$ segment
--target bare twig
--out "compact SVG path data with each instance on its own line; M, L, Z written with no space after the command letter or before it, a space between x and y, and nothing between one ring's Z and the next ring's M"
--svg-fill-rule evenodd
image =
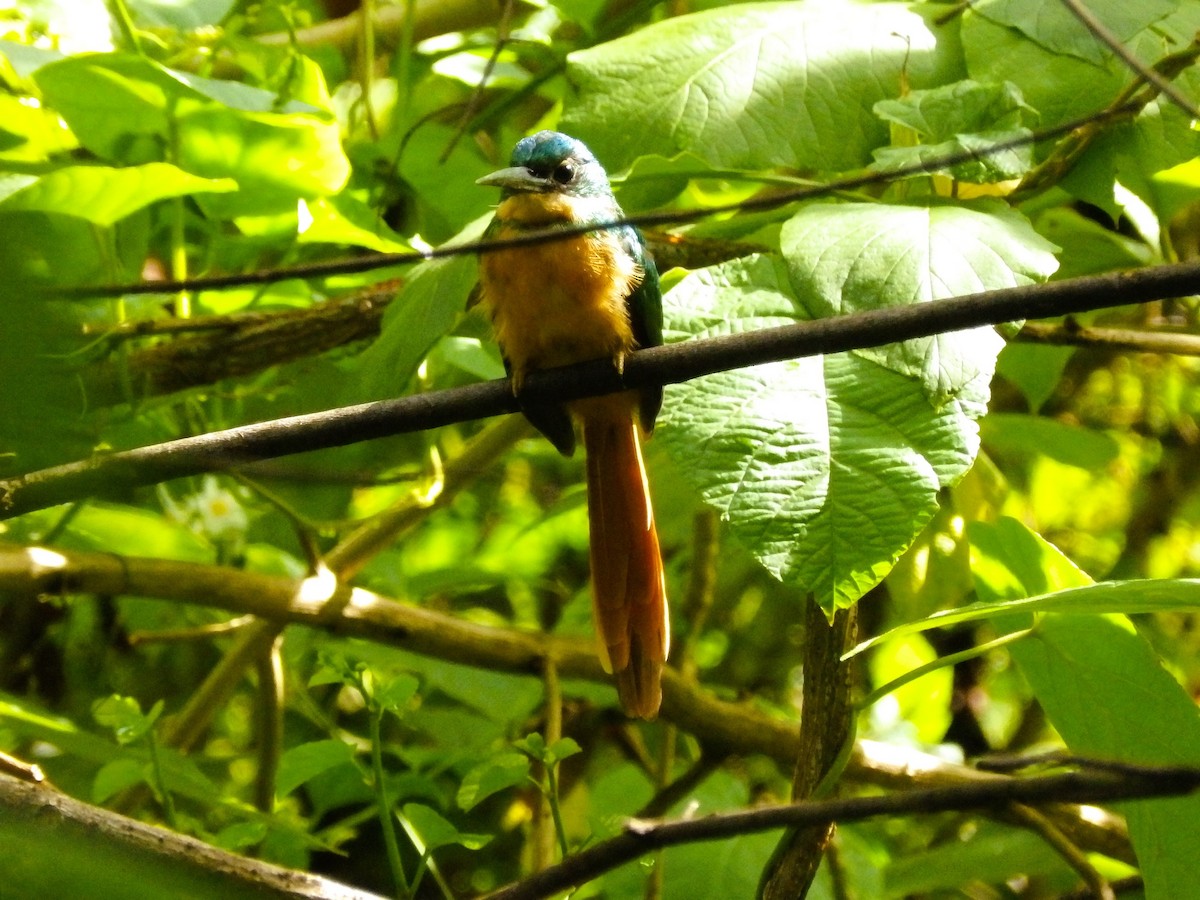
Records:
M1200 292L1200 263L1186 263L1030 285L652 348L631 354L621 374L605 359L531 374L525 383L521 399L532 402L563 401L663 383L676 383L720 371L774 361L887 344L908 339L1022 319L1055 316ZM91 495L101 494L302 451L314 450L515 411L520 408L506 379L260 423L117 453L0 480L0 519Z
M935 172L1019 147L1068 135L1075 131L1134 114L1145 104L1135 100L1117 103L1101 111L1025 135L997 142L984 150L971 149L878 172L870 171L820 184L765 194L746 200L688 210L674 210L646 213L613 220L530 231L513 238L457 242L424 251L373 255L256 272L147 283L96 285L46 289L48 297L94 297L206 290L269 283L292 278L317 278L356 273L452 256L486 253L563 241L579 235L629 225L644 227L686 224L729 213L770 210L796 203Z
M876 817L995 807L1015 803L1033 804L1064 800L1081 803L1098 803L1124 799L1183 795L1200 789L1200 769L1193 767L1145 767L1128 765L1120 772L1090 770L907 792L900 794L797 803L715 814L701 818L666 821L630 821L623 833L582 851L557 866L488 895L490 900L532 900L580 885L620 865L663 847L718 839L779 828L804 828Z
M1087 857L1055 824L1034 807L1021 803L1013 803L1010 809L1016 821L1038 834L1048 844L1077 872L1098 900L1115 900L1113 889L1103 875L1096 870Z
M1062 323L1027 322L1015 338L1023 342L1093 347L1102 349L1195 356L1200 356L1200 335L1182 332L1093 327L1082 325L1070 318Z
M1151 67L1143 63L1126 48L1118 37L1111 32L1093 13L1077 0L1061 0L1062 4L1100 41L1110 49L1142 80L1148 82L1164 94L1190 118L1200 118L1200 110L1174 85Z

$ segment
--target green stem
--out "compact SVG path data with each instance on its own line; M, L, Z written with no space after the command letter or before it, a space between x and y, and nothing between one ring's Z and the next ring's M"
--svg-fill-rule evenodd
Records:
M154 782L161 796L165 817L168 824L172 829L178 830L176 812L172 796L165 781L157 739L152 730L147 733Z
M172 205L171 228L171 277L176 280L183 280L187 279L188 264L185 239L185 211L183 198L174 198ZM182 291L177 294L175 301L175 313L178 318L185 319L191 317L191 294L187 291Z
M146 56L131 15L124 0L109 0L109 9L118 26L122 36L134 52L141 56Z
M368 129L373 141L379 141L379 131L371 96L376 54L375 53L375 21L376 7L375 0L363 0L361 7L362 25L362 41L361 80L362 100Z
M412 87L410 83L413 53L415 17L415 0L405 0L405 14L401 24L401 34L395 62L396 78L399 94L395 114L396 119L390 133L404 135L409 117Z
M933 660L906 673L874 690L856 705L861 709L866 709L885 696L913 681L938 669L972 659L1025 637L1031 633L1033 629L1025 629L1001 637L963 651Z
M556 775L557 763L545 766L547 779L547 797L549 802L561 854L564 859L569 855L569 847L560 808L557 779Z
M404 872L392 812L385 785L382 752L381 725L384 713L383 709L372 709L370 717L370 732L372 765L379 818L385 841L387 856L396 889L397 897L406 898L412 896Z

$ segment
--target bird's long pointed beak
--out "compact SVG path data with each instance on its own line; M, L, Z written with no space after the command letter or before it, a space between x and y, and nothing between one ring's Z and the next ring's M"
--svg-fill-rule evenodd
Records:
M517 166L501 169L477 179L476 183L485 186L499 187L505 189L514 191L537 192L544 191L548 188L545 179L537 177L526 168Z

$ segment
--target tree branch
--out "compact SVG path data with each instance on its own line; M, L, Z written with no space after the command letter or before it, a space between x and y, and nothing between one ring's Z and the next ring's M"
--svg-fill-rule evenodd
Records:
M1181 795L1200 790L1200 769L1193 767L1143 767L1130 765L1115 771L1110 768L1011 779L1005 782L967 784L896 794L770 806L729 813L718 813L701 818L664 821L629 821L623 833L580 852L556 866L488 895L489 900L534 900L584 883L611 869L658 849L679 844L713 840L779 828L811 827L883 816L998 807L1018 803L1031 804L1065 800L1089 804L1124 799Z
M1119 350L1192 356L1200 356L1200 335L1184 332L1094 327L1082 325L1072 319L1059 323L1031 322L1025 324L1016 337L1021 342L1092 347L1105 350Z
M1200 117L1200 113L1192 102L1174 85L1151 67L1141 62L1093 13L1077 0L1059 0L1093 36L1103 43L1115 54L1143 81L1150 83L1160 92L1164 94L1190 118Z
M663 383L677 383L707 374L779 360L850 350L1026 318L1039 318L1200 293L1200 263L1187 263L1017 287L714 338L686 341L636 352L628 358L622 376L604 359L531 374L521 397L528 402L563 401ZM519 407L507 379L265 422L107 455L0 480L0 519L91 495L111 495L138 486L302 451L320 449L516 411Z
M350 274L454 256L486 253L558 242L583 234L630 225L642 228L688 224L723 214L771 210L791 204L893 182L908 177L926 175L995 154L1086 130L1090 141L1104 123L1136 114L1152 97L1122 99L1096 112L1031 133L996 142L983 150L972 148L880 171L875 169L822 183L762 194L749 199L700 208L642 213L612 220L530 231L512 238L451 242L432 249L322 261L279 269L149 282L44 288L45 296L63 298L153 294L220 289L275 282L291 278L316 278ZM1194 45L1186 51L1166 57L1158 66L1174 71L1181 65L1193 62L1200 46ZM1032 190L1024 182L1020 190Z
M6 866L5 892L17 896L77 896L81 884L87 884L93 896L184 896L196 898L240 897L343 900L383 900L377 896L318 876L282 868L232 854L185 835L152 826L82 803L45 785L29 784L0 776L0 839L10 859L21 863Z
M481 625L391 600L365 590L340 584L323 602L305 601L305 581L216 566L0 543L0 590L52 596L64 593L126 594L217 608L261 617L266 631L284 624L302 624L398 647L410 652L477 667L541 677L547 659L553 659L561 678L608 682L591 642ZM790 722L758 712L748 705L723 702L671 667L664 670L661 718L696 736L710 756L764 754L788 768L794 765L800 745L797 731ZM869 740L859 740L844 773L849 780L899 790L1007 780L1007 776L951 764L930 755ZM1128 839L1118 821L1093 811L1086 819L1075 809L1065 807L1046 812L1078 847L1133 862Z

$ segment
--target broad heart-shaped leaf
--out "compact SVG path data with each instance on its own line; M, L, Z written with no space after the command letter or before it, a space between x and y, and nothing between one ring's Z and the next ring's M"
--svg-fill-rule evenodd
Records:
M919 381L858 355L846 353L763 365L702 378L672 388L659 428L660 439L686 476L731 525L735 533L774 576L814 593L826 612L850 605L881 580L936 509L936 492L967 470L978 448L974 420L983 414L987 393L987 376L962 384L939 408L929 402ZM665 297L670 337L705 336L768 327L808 318L794 294L782 261L757 255L691 274Z
M69 166L52 171L0 201L0 208L7 210L32 210L80 217L97 225L107 226L158 200L204 192L224 192L237 190L237 183L230 179L208 179L195 176L167 163L148 163L141 166L118 168L99 166Z
M1052 245L1036 233L1025 218L1001 204L905 206L859 203L818 203L804 207L783 227L781 241L795 293L812 319L1028 284L1048 277L1057 267ZM986 327L853 351L894 371L919 379L932 403L939 405L968 385L990 382L1002 340L993 329Z
M905 77L914 87L951 82L962 77L954 26L938 29L906 3L826 2L738 4L670 19L570 56L567 76L578 92L563 120L563 127L583 140L612 170L620 170L645 153L669 157L689 150L713 165L758 169L780 166L823 171L843 170L867 164L872 149L887 143L887 127L871 113L874 102L899 95Z

